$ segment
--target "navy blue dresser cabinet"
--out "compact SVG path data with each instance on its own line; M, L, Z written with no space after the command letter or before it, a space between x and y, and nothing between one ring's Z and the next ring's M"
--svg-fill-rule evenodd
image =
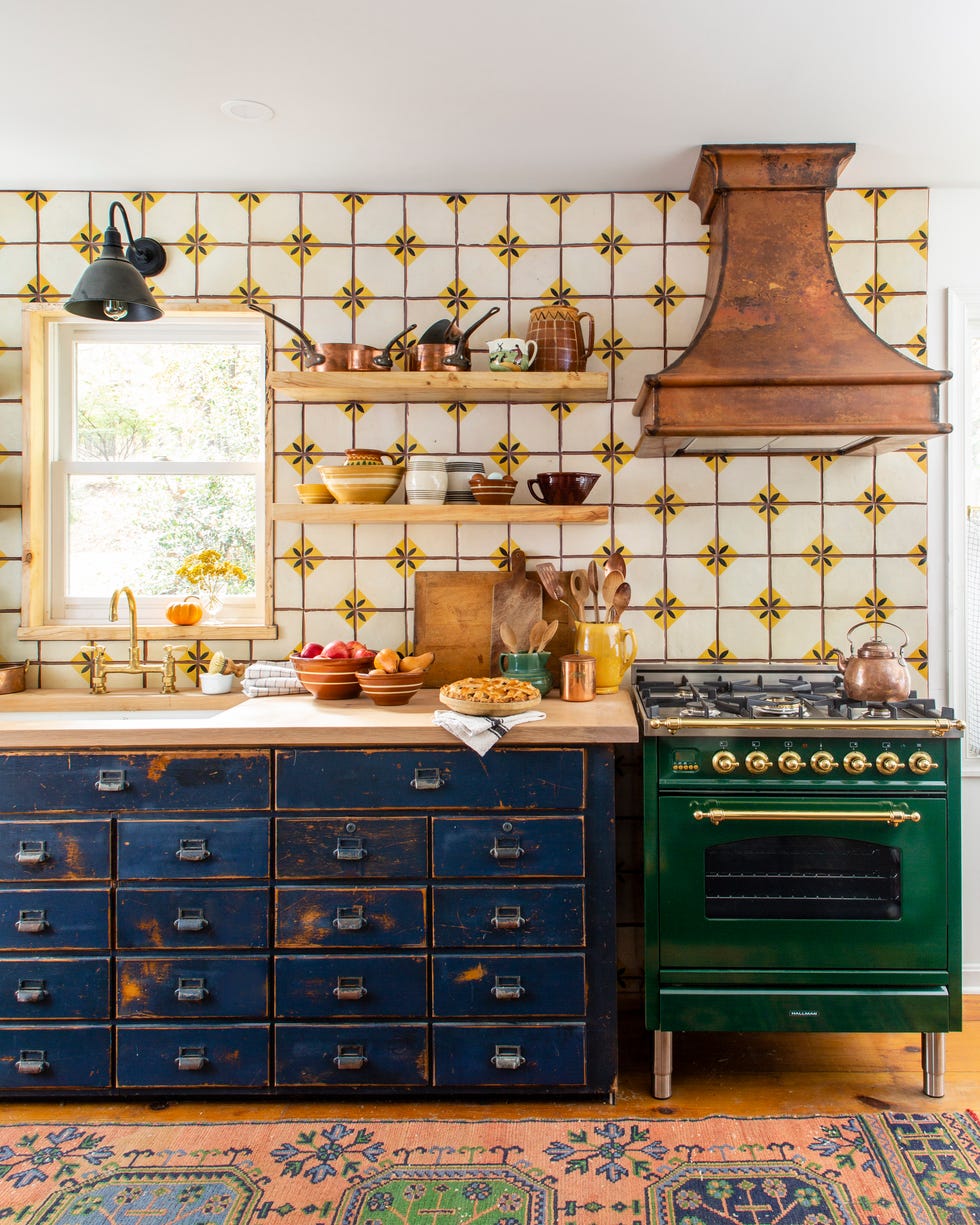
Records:
M520 1093L613 1094L616 1080L613 789L611 746L497 748L483 760L467 749L310 748L91 752L11 752L0 756L0 1090L21 1096L163 1094L401 1094Z

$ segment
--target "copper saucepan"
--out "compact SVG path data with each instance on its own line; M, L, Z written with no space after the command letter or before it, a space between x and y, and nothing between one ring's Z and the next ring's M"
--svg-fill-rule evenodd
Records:
M412 324L390 340L382 349L354 342L330 342L323 344L316 344L297 326L285 320L271 311L250 303L250 308L271 318L296 334L301 342L304 362L313 372L332 371L358 371L383 369L390 370L395 363L391 352L394 345L416 328L417 324Z
M499 312L500 307L495 306L464 331L456 333L450 343L451 330L447 329L445 343L428 343L424 338L429 332L424 333L419 343L409 350L406 356L407 369L412 370L433 371L451 369L468 372L471 368L470 352L466 342L471 334L487 320Z
M29 665L29 660L15 663L0 663L0 694L5 694L24 691L26 684L26 676Z

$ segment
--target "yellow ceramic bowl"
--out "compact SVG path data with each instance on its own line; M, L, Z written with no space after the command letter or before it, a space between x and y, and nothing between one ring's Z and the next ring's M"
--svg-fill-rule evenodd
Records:
M371 465L358 465L333 466L321 465L319 469L323 482L339 504L386 503L400 487L404 474L404 467L385 464Z
M304 504L320 504L333 503L335 500L334 496L322 482L302 483L296 485L297 495Z

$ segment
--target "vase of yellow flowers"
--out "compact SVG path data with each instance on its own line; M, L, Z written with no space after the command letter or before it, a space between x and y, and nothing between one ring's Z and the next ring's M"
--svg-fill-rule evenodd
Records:
M184 580L194 588L200 599L204 609L202 624L211 625L221 624L217 617L222 608L229 580L244 580L245 574L241 568L227 559L217 549L206 549L188 556L176 570L177 577Z

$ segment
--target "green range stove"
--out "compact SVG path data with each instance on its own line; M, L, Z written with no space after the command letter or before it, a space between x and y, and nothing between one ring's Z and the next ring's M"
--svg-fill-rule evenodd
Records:
M900 703L859 703L845 698L837 673L724 668L685 671L643 664L636 667L634 695L644 729L645 849L645 1017L653 1034L653 1095L670 1097L674 1031L921 1032L924 1091L931 1098L944 1095L945 1033L962 1028L960 741L963 725L947 710L914 695Z

